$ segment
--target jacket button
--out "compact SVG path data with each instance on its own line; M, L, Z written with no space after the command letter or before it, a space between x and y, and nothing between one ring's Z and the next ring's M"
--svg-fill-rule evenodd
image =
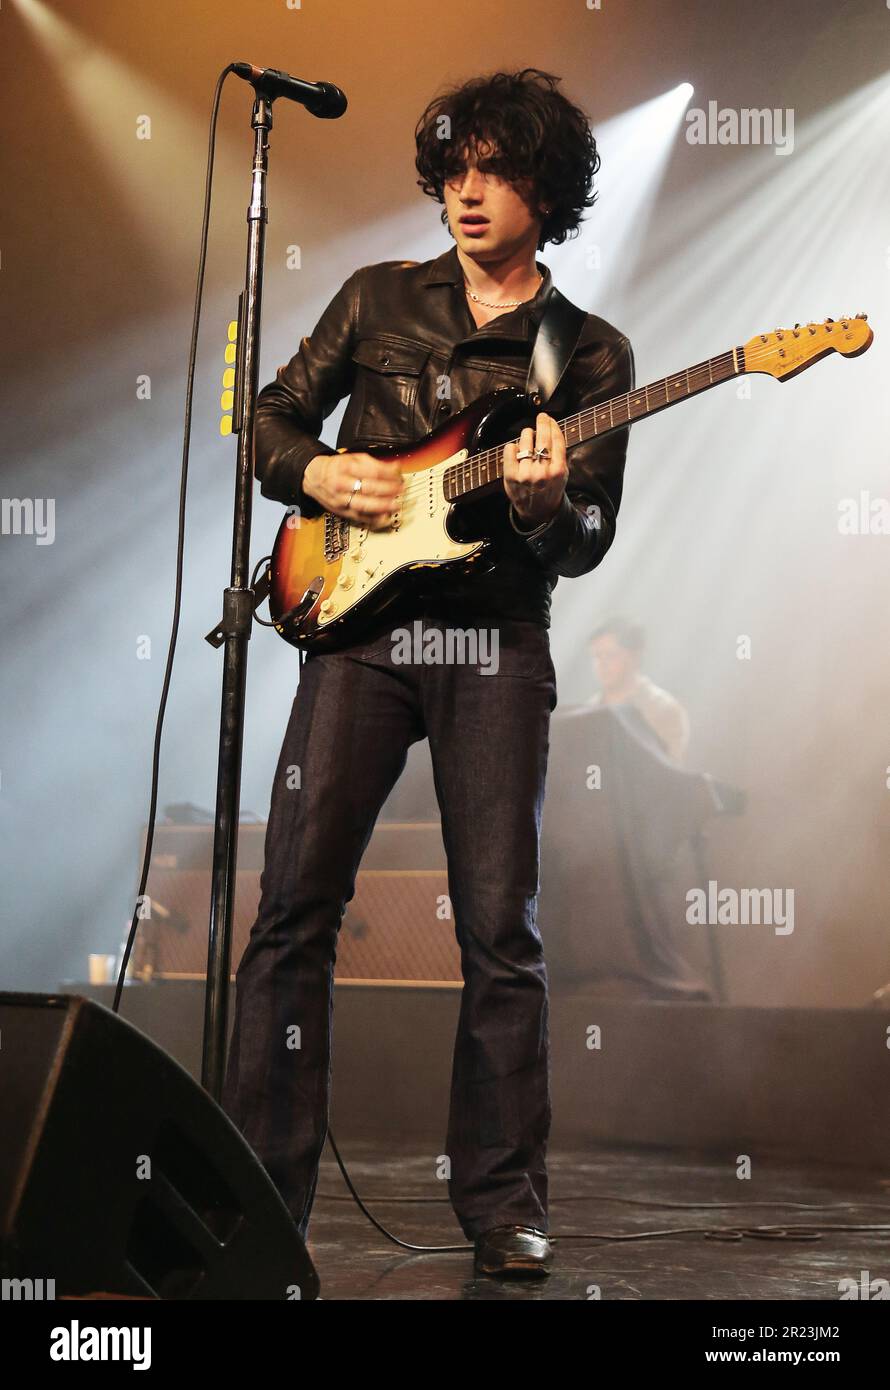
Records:
M384 365L388 365L390 361L390 356L387 354L381 356L381 363Z
M441 415L450 415L452 407L450 403L446 401L440 402L439 411Z

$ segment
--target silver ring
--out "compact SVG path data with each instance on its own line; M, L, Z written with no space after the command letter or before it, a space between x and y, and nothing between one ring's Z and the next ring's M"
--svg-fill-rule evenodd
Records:
M551 456L550 455L550 450L546 446L539 449L536 448L534 452L534 456L539 459Z
M525 451L517 453L517 461L519 461L530 458L535 457L535 454L531 451Z
M362 485L362 480L358 478L354 482L352 488L352 492L353 496L361 491Z

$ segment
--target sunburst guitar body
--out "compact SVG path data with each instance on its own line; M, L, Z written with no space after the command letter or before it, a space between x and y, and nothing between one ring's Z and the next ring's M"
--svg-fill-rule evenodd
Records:
M446 496L448 479L469 483L470 460L481 453L487 456L534 419L535 405L524 393L506 387L488 394L408 448L373 446L364 450L373 457L397 462L404 477L402 505L388 528L375 530L327 512L313 520L289 513L279 529L271 560L270 608L277 631L296 646L321 648L340 644L382 614L412 585L417 586L437 568L465 573L489 567L489 544L485 536L462 537L461 503L477 499L501 486L499 479L477 476L477 487L466 489L459 501Z

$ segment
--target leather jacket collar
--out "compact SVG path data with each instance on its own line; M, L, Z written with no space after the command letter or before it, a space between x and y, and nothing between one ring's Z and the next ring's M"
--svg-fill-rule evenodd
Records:
M540 320L552 285L552 277L549 269L544 263L536 261L536 268L542 276L542 283L534 297L511 312L496 317L463 340L476 342L483 338L503 338L530 339ZM463 286L464 276L457 252L457 247L453 246L431 262L425 281L426 289L439 285Z

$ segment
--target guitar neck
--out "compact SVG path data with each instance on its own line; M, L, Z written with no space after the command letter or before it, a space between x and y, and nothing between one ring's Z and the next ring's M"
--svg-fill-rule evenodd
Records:
M703 362L570 416L558 422L569 450L583 442L629 425L744 373L746 369L744 348L737 347ZM444 482L445 497L451 502L495 484L503 475L503 444L475 454L446 470Z

